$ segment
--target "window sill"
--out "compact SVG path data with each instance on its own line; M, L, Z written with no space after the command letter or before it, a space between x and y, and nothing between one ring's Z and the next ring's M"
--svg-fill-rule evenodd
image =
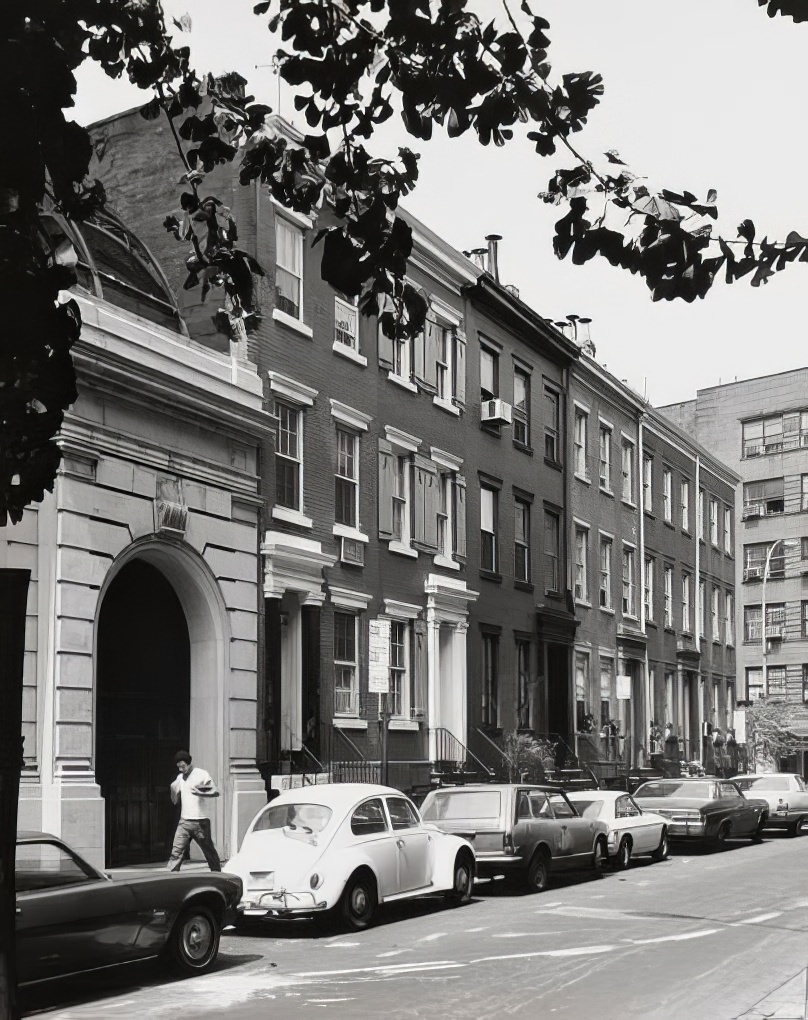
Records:
M624 612L621 614L622 618L630 621L630 622L639 624L639 618L635 614L631 613Z
M655 620L648 618L647 617L645 622L647 627L648 626L652 627L656 630L658 625Z
M278 520L301 527L309 529L313 528L313 520L299 511L288 508L275 506L272 511L272 518Z
M332 344L332 352L363 367L367 367L367 358L363 356L347 345L334 341Z
M614 616L615 612L614 608L610 606L599 606L601 612Z
M533 456L534 452L533 448L531 446L516 439L512 440L513 447L530 456Z
M677 530L673 520L664 519L663 521L664 525L673 531Z
M559 472L563 471L563 466L561 462L556 459L545 456L544 461L545 465Z
M433 399L433 405L450 414L458 417L461 413L459 408L449 400L436 395Z
M502 575L496 571L485 569L480 569L479 574L480 578L497 583L502 583Z
M272 314L273 320L287 327L305 337L309 339L313 339L313 330L302 321L286 313L279 309L275 308Z
M653 511L654 510L644 509L644 515L648 518L652 520L656 520L656 517Z
M582 483L587 485L591 485L591 479L585 475L575 472L574 474L574 478Z
M442 554L439 554L433 557L433 564L438 567L451 570L460 570L460 564L453 559Z
M575 605L580 606L584 608L591 609L592 607L592 603L585 599L575 599Z
M388 725L388 729L391 730L417 732L420 727L418 721L402 718L390 718Z
M623 505L633 510L637 509L637 504L630 499L625 497L621 497L621 501Z
M600 486L598 491L603 495L607 496L610 498L614 498L614 493L611 489Z
M345 717L335 716L332 720L334 727L341 729L367 730L368 726L368 721L357 717Z
M405 556L410 558L417 559L418 555L417 550L408 545L396 540L392 540L388 542L388 550L392 553Z
M358 529L338 523L334 523L332 530L332 534L336 537L341 537L367 544L369 541L369 537Z
M388 380L401 388L413 393L418 393L418 387L409 380L397 375L391 371L388 371Z
M533 583L525 580L515 579L514 582L514 588L521 591L534 592L534 587Z

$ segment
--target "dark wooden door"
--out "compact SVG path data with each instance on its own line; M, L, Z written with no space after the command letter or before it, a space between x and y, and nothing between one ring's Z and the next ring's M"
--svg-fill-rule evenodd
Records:
M174 752L189 746L190 652L186 619L175 593L160 571L136 560L121 570L104 597L99 624L97 685L96 774L105 801L106 823L106 859L109 867L167 860L176 822L176 810L170 803L169 786L175 775Z

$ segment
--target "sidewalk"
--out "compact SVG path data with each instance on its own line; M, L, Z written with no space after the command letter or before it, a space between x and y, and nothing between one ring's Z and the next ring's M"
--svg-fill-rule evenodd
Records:
M756 1004L749 1010L740 1015L739 1020L805 1020L808 1013L807 1005L808 995L808 970L804 970L782 985Z

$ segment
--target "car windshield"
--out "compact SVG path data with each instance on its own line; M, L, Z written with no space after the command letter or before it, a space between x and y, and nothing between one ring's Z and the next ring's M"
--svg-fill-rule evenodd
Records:
M580 815L586 818L598 818L604 803L602 800L585 800L576 798L573 802Z
M287 803L280 804L270 804L257 819L253 827L253 831L258 831L287 828L293 830L300 830L305 833L317 833L322 831L327 825L332 815L332 810L324 805L309 803Z
M501 794L498 790L472 791L453 791L436 792L423 807L422 816L423 820L435 821L457 819L496 819L500 817L501 803Z
M762 775L757 777L737 778L732 780L743 790L749 790L755 788L776 791L788 791L790 788L789 776L772 776Z
M667 783L659 782L648 782L634 793L635 799L648 798L680 797L690 799L711 800L714 796L712 784L707 782L671 782Z

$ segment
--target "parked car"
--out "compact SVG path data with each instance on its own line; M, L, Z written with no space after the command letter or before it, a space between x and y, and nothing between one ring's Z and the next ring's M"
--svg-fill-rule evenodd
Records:
M476 784L432 790L426 797L421 808L423 818L443 830L467 838L474 848L478 875L492 877L497 875L516 876L534 892L546 889L551 873L572 869L590 868L599 873L607 861L608 823L592 818L581 817L566 794L554 787L519 784Z
M769 809L767 800L746 797L733 781L691 777L653 780L645 783L634 792L634 798L643 810L650 809L668 820L668 836L670 840L691 839L722 845L728 838L748 837L755 841L759 840L767 823Z
M802 833L804 824L808 822L808 788L800 775L789 773L760 773L733 776L733 781L745 794L764 799L768 802L769 811L766 823L767 828L785 829L790 836L795 837Z
M243 892L240 878L227 873L151 873L114 879L96 869L61 839L43 832L20 832L17 836L15 873L17 964L19 984L25 985L82 972L165 955L183 974L200 974L209 970L217 958L221 929L235 918L235 908Z
M351 928L360 929L369 926L380 903L441 892L449 904L458 905L470 900L474 878L474 854L467 841L424 824L414 804L397 789L369 784L333 784L285 791L258 812L247 830L238 853L228 862L228 868L242 878L245 890L239 908L239 920L310 915L336 910Z
M609 862L622 871L628 868L632 855L650 855L654 861L662 861L668 856L667 820L655 812L641 809L632 796L622 791L597 789L593 790L569 791L568 798L584 818L593 818L606 822L608 826L608 848Z

